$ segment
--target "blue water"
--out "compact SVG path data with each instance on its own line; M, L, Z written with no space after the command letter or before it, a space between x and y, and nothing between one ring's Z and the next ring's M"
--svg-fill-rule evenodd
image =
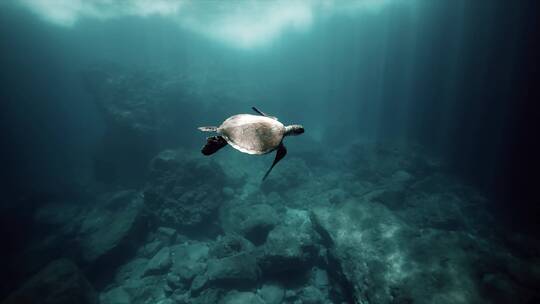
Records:
M436 1L418 0L290 1L53 1L10 0L0 3L0 113L2 169L1 233L4 237L0 299L14 303L537 303L540 272L535 168L537 120L531 105L538 95L534 81L538 68L536 35L538 5L533 1ZM277 127L301 123L306 133L282 138L287 152L263 182L262 178L275 159L277 144L264 156L241 153L226 133L202 133L197 127L218 126L235 114L261 115L252 110L253 105L279 121L265 121ZM208 157L200 153L209 136L223 136L223 147Z

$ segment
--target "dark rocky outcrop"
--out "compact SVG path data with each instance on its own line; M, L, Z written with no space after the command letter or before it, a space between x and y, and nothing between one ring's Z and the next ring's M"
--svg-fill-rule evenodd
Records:
M259 254L259 264L264 274L279 274L281 273L309 269L318 260L320 248L320 236L315 230L308 211L293 209L288 209L283 217L283 221L270 232L266 241Z
M172 264L170 255L170 251L169 247L164 247L154 255L149 261L144 271L143 276L157 275L166 274L171 266Z
M50 235L28 249L26 255L30 261L28 267L34 267L39 264L42 258L53 258L68 257L80 264L96 287L108 283L112 276L109 270L117 267L132 257L145 238L148 223L147 218L143 210L143 200L139 192L131 190L106 193L96 198L92 204L76 204L66 205L50 204L39 208L35 214L35 220L40 225L49 225L51 230Z
M196 242L188 244L180 244L171 247L172 273L178 276L180 280L184 284L189 286L194 278L205 271L207 263L209 249L207 244L203 243Z
M249 304L266 304L266 302L260 297L256 294L252 292L241 292L234 290L225 295L218 304L238 304L242 303Z
M269 204L255 204L250 206L240 205L225 209L222 216L222 225L225 232L236 233L243 236L254 244L259 246L265 242L269 232L276 226L279 221L277 212Z
M143 231L146 227L143 211L143 202L139 193L134 191L122 191L105 196L102 204L98 204L87 213L82 220L78 235L80 242L83 260L88 263L113 263L106 260L113 259L118 255L123 255L125 251L133 251L138 245L144 235Z
M195 92L189 79L177 70L153 69L146 69L109 64L100 64L86 69L83 74L84 84L102 116L105 126L104 134L94 159L95 176L100 180L109 184L120 184L130 187L140 186L144 184L147 171L146 163L162 148L177 145L178 141L185 141L194 139L195 133L183 132L177 132L183 129L192 129L196 123L194 114L204 112L204 106L200 102L202 90ZM185 115L185 107L189 107L191 115Z
M221 167L214 161L210 159L199 159L191 158L182 151L167 150L158 154L151 162L151 179L144 192L144 201L149 211L154 217L158 224L179 229L184 233L197 233L200 226L204 224L207 234L217 218L217 211L224 201L223 188L230 185Z
M6 300L1 303L6 304L70 304L74 303L87 304L98 304L98 297L93 288L84 275L72 261L65 259L60 259L52 262L32 277L20 288L9 296Z

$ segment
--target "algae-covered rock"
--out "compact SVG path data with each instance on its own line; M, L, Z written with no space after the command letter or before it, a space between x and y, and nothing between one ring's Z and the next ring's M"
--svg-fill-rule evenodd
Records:
M225 231L242 235L256 245L260 245L265 242L269 232L271 230L276 226L279 221L277 213L269 204L256 204L254 205L241 205L233 207L224 211L222 217L222 224Z
M236 255L219 259L212 259L208 260L206 275L208 276L208 280L210 284L229 286L236 286L253 285L257 282L260 272L255 256L249 253L241 253Z
M261 297L259 298L263 299L266 304L281 304L283 301L285 295L285 291L284 290L280 285L274 284L265 284L258 290L257 294Z
M320 304L324 303L325 298L322 292L317 288L313 286L308 286L304 288L303 288L300 293L300 299L301 303L310 304Z
M202 159L194 157L184 151L167 150L160 153L151 161L150 170L151 179L144 192L144 203L158 224L177 229L183 229L182 232L199 233L202 226L207 230L212 226L218 215L218 210L225 198L221 189L231 183L217 162L211 159Z
M143 274L143 276L163 274L167 272L171 266L172 262L171 263L170 251L169 247L164 247L152 257L148 263Z
M116 287L101 294L100 297L100 304L132 304L131 299L129 294L121 287Z
M265 304L267 303L256 294L252 292L241 292L233 290L223 297L219 303L220 304Z
M238 254L242 252L254 250L254 246L251 242L239 235L233 234L226 234L226 235L218 237L216 241L211 244L209 251L209 256L213 258L222 258Z
M86 214L81 223L79 233L79 240L82 252L83 258L86 262L108 264L123 258L128 252L132 252L139 241L144 236L145 222L142 200L138 192L133 191L123 191L118 193L114 193L108 198L104 198L104 203L95 205L97 206Z
M184 244L176 245L171 247L171 255L172 265L171 269L174 274L178 275L183 282L190 283L196 275L203 273L206 268L206 261L208 257L208 253L209 249L207 244L203 243L193 243L189 244Z
M320 236L315 230L308 211L293 209L288 209L281 223L272 230L269 234L267 240L262 249L262 252L259 258L259 264L263 272L270 274L297 270L302 269L308 269L315 262L318 257L320 248L319 244L320 240Z

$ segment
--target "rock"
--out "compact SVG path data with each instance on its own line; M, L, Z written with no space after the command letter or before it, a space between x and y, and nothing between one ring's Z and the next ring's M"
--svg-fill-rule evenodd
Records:
M171 289L175 290L184 287L184 286L181 280L180 276L177 275L173 273L169 273L166 278L167 284Z
M91 281L106 282L110 277L109 269L123 263L133 256L145 238L147 229L147 218L143 209L143 202L140 193L133 190L125 190L102 194L90 203L66 206L60 205L48 205L38 210L35 216L40 225L51 226L54 230L49 232L42 238L38 238L36 242L31 242L26 254L28 260L17 271L21 273L34 273L52 260L59 257L68 257L85 267L87 275Z
M263 304L267 303L256 294L251 292L245 292L231 291L218 303L223 304Z
M263 301L267 304L281 304L283 301L285 295L285 291L284 290L281 286L274 284L265 284L259 289L257 293Z
M318 256L320 247L319 246L320 237L314 229L309 213L306 211L294 209L288 209L281 224L276 227L269 233L268 238L263 247L262 253L259 257L259 264L264 274L271 274L302 269L309 269L315 261Z
M189 243L190 239L186 236L181 234L177 234L176 238L174 242L176 244L180 244Z
M244 238L238 235L234 235L226 234L228 235L218 237L218 239L211 246L209 252L209 256L213 258L222 258L238 254L239 253L253 250L254 248L253 244Z
M195 277L191 285L191 292L196 295L209 286L214 287L249 286L255 284L259 276L260 272L255 256L248 252L243 252L233 255L227 255L223 257L209 259L206 263L206 272L199 271L203 269L198 268L199 272Z
M190 158L188 153L181 151L166 150L156 156L151 162L151 180L144 192L144 202L158 224L169 227L182 228L183 233L190 233L195 234L200 233L200 226L205 224L205 231L210 231L211 225L217 217L217 212L225 199L220 188L226 186L231 181L225 178L225 174L218 163L211 159Z
M255 284L259 276L260 272L255 256L249 253L241 253L236 255L219 259L212 259L208 260L206 275L210 284L224 286L247 286Z
M405 204L405 190L400 187L387 187L387 188L376 190L366 195L368 199L374 202L380 203L392 210L398 210L404 208Z
M327 271L323 269L317 268L316 267L312 269L312 282L313 286L322 289L328 288L330 284L329 285L329 280Z
M330 299L331 289L336 286L331 286L328 274L326 270L318 268L319 267L314 267L311 271L309 282L312 288L316 288L319 293L316 297L306 296L306 298L320 298L321 303L326 303L330 302L329 297ZM313 292L304 290L303 292L309 294L313 294ZM307 304L308 300L304 300Z
M98 298L92 286L74 263L66 259L60 259L52 262L39 272L28 280L23 286L13 293L2 303L7 304L34 303L57 304L69 304L73 303L90 304L98 304Z
M137 280L141 277L148 263L149 259L143 258L135 258L127 263L119 267L119 268L116 272L115 278L115 282L120 285L124 284L128 281Z
M290 301L296 297L297 295L295 291L290 289L288 290L286 290L285 295L285 299L289 300Z
M311 177L312 168L308 166L303 158L295 158L291 157L288 162L280 163L282 166L274 168L271 175L260 185L261 190L265 193L277 192L278 193L284 193L291 189L302 185L309 181Z
M385 206L368 202L359 202L351 200L337 207L331 208L322 207L313 209L313 221L318 231L325 236L325 243L329 251L328 261L330 274L333 278L342 288L344 298L349 302L362 302L369 298L370 302L376 299L377 303L389 303L391 296L388 292L390 283L385 279L391 277L395 280L400 279L402 274L401 269L397 265L394 269L386 262L389 255L395 254L399 249L393 239L394 235L401 228L395 223L396 219Z
M321 304L324 302L325 298L321 292L316 287L312 286L308 286L308 287L303 288L300 293L300 297L301 303L306 304Z
M200 274L196 276L195 277L191 284L191 289L190 289L192 294L197 295L207 286L208 282L208 276L205 274Z
M230 198L234 196L234 189L233 189L230 187L224 187L222 191L223 191L223 193L226 197Z
M148 258L152 258L159 250L165 246L165 245L162 241L158 240L156 240L145 245L139 250L139 254L143 256Z
M97 179L106 182L141 182L146 169L146 165L158 148L157 139L157 133L163 125L171 121L168 117L174 113L174 103L163 98L164 74L159 72L139 69L128 69L117 65L113 66L101 66L88 68L83 75L84 84L102 116L105 123L105 129L95 161L95 170ZM117 138L122 138L121 142Z
M254 204L256 205L247 206L241 205L227 210L222 217L223 226L225 231L231 233L237 233L245 237L256 245L261 245L266 241L269 231L273 229L279 221L277 213L270 205L264 204Z
M196 275L201 274L205 271L209 248L205 243L194 243L190 244L185 244L173 246L171 248L172 268L171 266L172 273L178 275L183 283L190 284L193 279Z
M131 299L128 293L121 287L116 287L101 294L100 297L100 304L132 304Z
M190 303L190 293L188 292L184 292L180 290L175 290L171 296L170 298L174 300L176 303L177 304L186 304Z
M329 203L334 204L339 204L345 201L348 196L351 196L348 192L341 188L335 188L325 192Z
M330 208L321 206L313 208L313 223L324 237L328 252L327 258L328 264L327 271L334 285L340 286L340 298L347 302L360 303L364 302L375 303L411 302L430 303L481 303L486 302L477 282L479 275L496 268L502 263L492 258L501 250L469 232L452 231L436 229L418 229L418 226L412 228L386 207L366 200L350 200L337 207ZM494 286L493 290L505 292L513 285L503 281L490 280L486 286Z
M464 216L463 206L465 203L456 195L448 193L434 193L427 195L418 195L408 199L408 203L415 208L408 208L398 215L405 221L418 227L425 228L432 228L441 230L454 231L466 229L469 225L470 219Z
M78 237L84 261L96 265L92 268L96 269L102 266L117 264L129 257L129 253L134 252L136 246L145 235L146 224L142 208L142 199L138 193L134 191L123 191L119 193L114 193L110 199L105 198L103 203L97 204L95 208L88 212L81 223ZM122 204L118 204L121 200Z
M166 227L159 227L157 231L157 238L165 243L170 245L171 243L175 241L177 235L177 231L175 229Z
M402 170L395 171L391 178L394 183L406 183L412 181L414 178L411 174L406 171Z
M423 154L419 158L420 147L407 144L396 144L388 142L359 142L351 145L347 154L350 158L348 167L354 168L355 173L360 179L378 183L382 180L390 180L399 181L411 178L409 175L426 175L426 158Z
M223 294L223 290L219 289L208 288L203 291L195 297L191 297L189 304L200 304L215 303L219 303L219 299L221 298Z
M166 298L165 289L166 283L164 279L160 276L145 276L147 277L135 278L126 281L123 287L130 296L132 303L158 303Z
M169 285L165 285L163 288L163 290L166 296L170 296L174 291Z
M148 263L142 276L157 275L163 274L168 271L172 264L170 256L170 251L169 247L164 247L157 253L155 255Z
M66 228L66 225L72 224L73 219L79 217L84 208L81 207L80 204L66 203L62 204L56 203L50 203L39 207L34 214L34 221L38 224L43 225L49 227L62 227Z

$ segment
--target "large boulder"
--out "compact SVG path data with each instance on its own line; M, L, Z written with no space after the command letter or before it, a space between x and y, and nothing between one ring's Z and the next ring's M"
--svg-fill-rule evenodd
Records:
M328 249L328 265L327 269L332 280L340 285L343 296L351 302L388 303L402 302L435 303L487 303L477 278L485 277L484 290L505 294L509 286L518 285L516 281L509 280L500 270L501 265L509 265L508 252L474 233L443 229L422 228L411 226L383 205L367 200L349 200L338 206L313 208L313 218L316 228L324 236ZM517 302L526 302L533 293L528 289L526 293L522 293ZM511 293L506 295L507 299L512 297ZM526 290L523 285L521 289Z
M124 288L120 287L116 287L105 292L100 295L100 304L132 304L130 295L126 292Z
M259 264L263 272L269 274L273 274L304 269L309 269L316 261L319 256L320 250L320 236L314 228L309 212L303 210L293 209L287 209L282 222L271 231L268 236L266 242L259 253Z
M99 180L110 183L139 184L143 181L147 163L158 150L158 131L170 122L171 115L180 114L176 104L163 96L166 89L166 84L170 82L166 74L150 70L142 70L124 68L116 65L112 66L102 65L90 68L85 71L83 76L85 87L92 98L105 123L105 128L103 137L95 158L95 175Z
M160 271L148 274L150 260L142 258L136 258L120 266L116 273L115 282L107 287L99 298L106 303L110 302L111 304L117 302L122 303L122 301L135 304L141 303L158 302L162 300L166 297L165 292L165 288L167 284L164 273Z
M197 242L193 243L183 244L172 246L171 249L171 255L172 265L171 270L173 274L177 275L182 283L189 285L196 276L202 273L206 270L206 262L208 258L209 246L204 243Z
M224 202L223 188L230 184L219 164L212 160L193 157L183 151L166 150L157 155L151 162L151 179L144 192L144 202L158 223L168 227L177 228L186 233L200 233L200 225L205 225L207 232L217 218L217 210Z
M199 274L193 279L191 286L191 295L199 295L204 290L210 288L229 288L233 287L238 288L246 288L255 285L260 275L260 270L257 264L256 258L252 253L244 252L235 255L217 259L216 258L208 259L206 271Z
M149 276L136 278L126 281L124 285L122 286L129 296L131 303L139 304L140 303L158 303L166 298L165 290L166 282L162 276L156 276Z
M348 167L352 169L355 176L359 179L376 183L388 181L406 184L414 182L414 176L423 176L427 173L435 169L439 169L442 165L440 161L427 155L420 146L412 144L401 144L390 142L378 141L380 142L357 142L351 145L346 151L348 162Z
M107 195L81 219L80 227L78 232L78 236L82 258L85 263L93 264L93 269L98 269L102 267L114 267L134 254L137 247L144 238L147 224L143 208L143 201L140 193L133 191L123 191Z
M28 280L22 287L10 295L2 304L40 303L45 304L69 304L73 303L90 304L98 304L98 298L92 286L74 263L66 259L60 259L52 262L39 272Z
M212 259L208 261L206 275L210 284L214 284L228 286L251 285L255 284L260 274L260 273L255 256L250 253L245 252L236 255L219 259Z
M279 218L274 208L267 204L257 204L249 206L239 205L231 208L227 208L223 211L222 220L223 229L227 232L241 235L256 245L260 245L265 242L269 232L276 226L279 221Z
M260 188L263 192L268 193L274 192L286 195L289 189L298 187L308 182L311 178L312 170L306 163L305 159L292 157L281 163L273 169L272 172L262 185Z
M265 304L268 302L266 302L258 295L252 292L241 292L234 290L224 296L219 303L220 304Z
M170 251L169 247L164 247L156 253L148 263L143 274L143 276L155 275L159 275L164 274L168 271L172 264L170 255Z
M261 299L263 299L266 304L281 304L283 301L285 294L284 288L276 284L264 284L262 287L257 290L257 294L259 295Z
M253 250L254 246L251 242L239 235L233 234L226 234L226 235L218 237L215 242L212 243L209 250L209 256L212 258L222 258L232 256L244 252Z
M108 269L116 267L133 256L145 237L147 229L147 217L143 209L143 199L139 192L131 190L125 190L101 194L90 203L82 204L52 204L46 205L37 210L34 217L38 225L45 225L50 227L41 239L30 246L23 269L38 269L44 266L48 261L61 257L69 257L84 267L90 280L95 284L100 283L101 279L107 280L110 276Z

